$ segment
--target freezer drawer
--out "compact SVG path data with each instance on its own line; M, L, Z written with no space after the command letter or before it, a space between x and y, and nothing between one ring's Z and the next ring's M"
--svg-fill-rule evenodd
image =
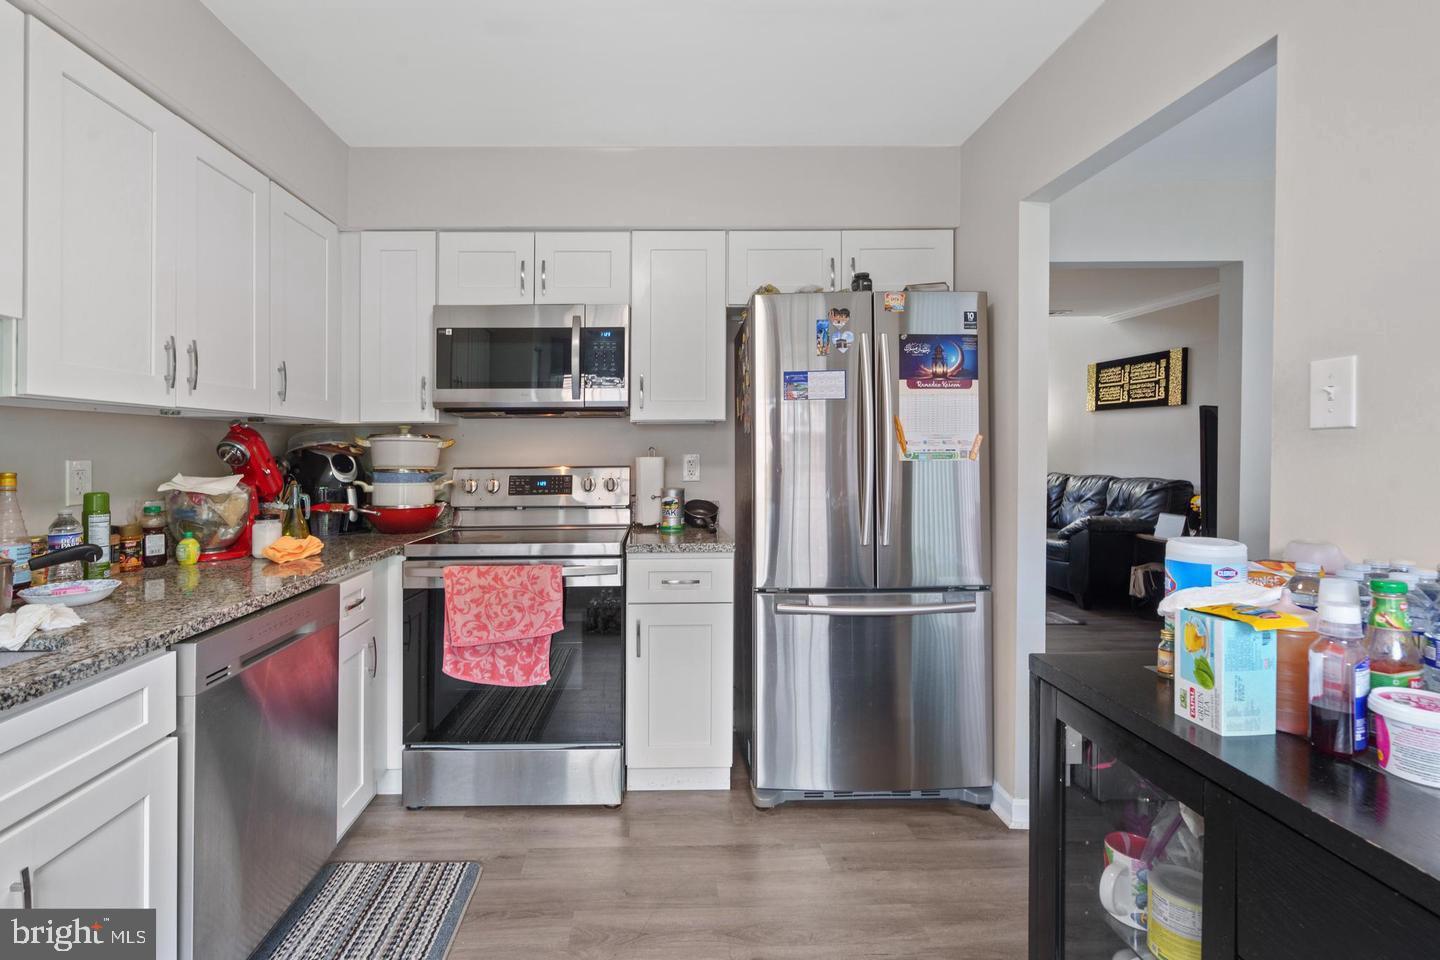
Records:
M752 785L756 792L892 792L988 789L992 784L992 694L989 595L988 591L931 593L755 594L753 739L751 743Z

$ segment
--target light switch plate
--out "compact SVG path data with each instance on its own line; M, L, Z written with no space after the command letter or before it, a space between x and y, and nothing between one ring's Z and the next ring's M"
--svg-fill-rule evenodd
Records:
M698 454L690 453L683 456L683 482L695 482L700 480L700 459Z
M1353 355L1312 361L1310 372L1310 429L1353 428L1357 426L1357 374L1358 358Z

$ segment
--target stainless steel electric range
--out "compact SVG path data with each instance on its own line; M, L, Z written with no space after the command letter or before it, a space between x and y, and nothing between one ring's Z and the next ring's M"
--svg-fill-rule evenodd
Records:
M565 804L620 805L624 786L624 542L631 519L629 466L567 467L455 468L452 492L452 528L406 547L404 569L404 709L403 800L407 807ZM442 673L444 610L443 569L457 564L560 564L564 581L564 629L551 638L551 680L543 686L512 688L471 683Z

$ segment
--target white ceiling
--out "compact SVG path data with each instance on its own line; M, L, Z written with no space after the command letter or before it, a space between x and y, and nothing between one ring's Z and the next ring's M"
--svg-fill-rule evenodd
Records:
M1101 4L1098 0L518 0L203 0L205 5L351 146L957 145L961 143Z
M1070 312L1053 318L1056 323L1075 317L1101 317L1115 321L1144 316L1169 307L1218 295L1219 275L1217 266L1075 266L1051 264L1050 310Z

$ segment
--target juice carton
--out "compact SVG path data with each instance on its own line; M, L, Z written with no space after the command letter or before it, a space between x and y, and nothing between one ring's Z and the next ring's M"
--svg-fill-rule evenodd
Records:
M1276 729L1277 630L1308 628L1303 618L1266 609L1233 604L1223 604L1180 611L1176 629L1175 714L1223 736L1274 734Z

